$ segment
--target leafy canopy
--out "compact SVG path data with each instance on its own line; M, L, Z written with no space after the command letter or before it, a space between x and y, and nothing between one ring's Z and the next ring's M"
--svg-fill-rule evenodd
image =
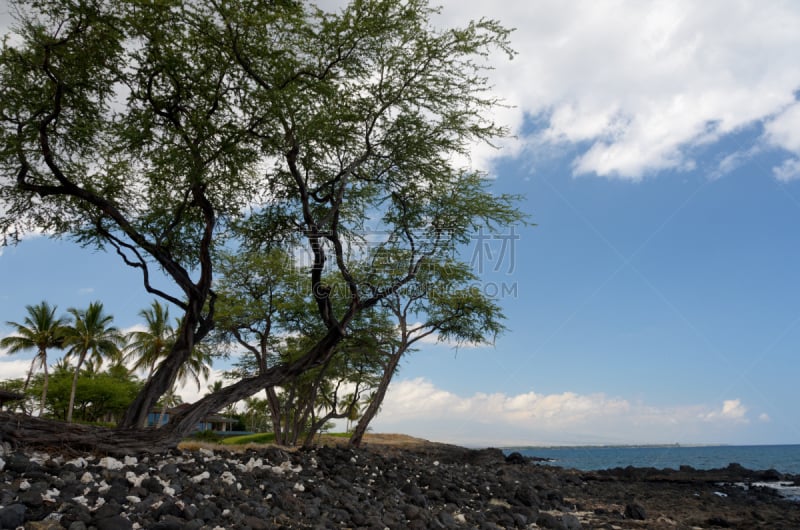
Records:
M215 409L276 381L326 362L357 317L403 286L413 285L422 266L442 252L455 252L476 228L520 222L515 196L492 194L483 175L462 164L474 142L491 142L506 132L490 119L498 103L486 82L487 56L498 50L512 56L508 43L509 30L485 18L457 28L438 29L431 21L438 11L425 0L353 0L335 13L301 1L214 0L149 2L141 1L16 0L22 14L14 38L5 40L0 55L0 235L12 243L27 231L38 230L118 253L126 265L140 269L145 289L183 311L174 344L124 418L125 426L139 424L142 412L169 389L194 348L215 326L217 250L225 248L257 252L292 241L302 242L308 255L303 289L312 296L322 335L290 369L266 371L261 379L241 380L222 396L210 397L202 406ZM364 260L363 229L376 226L385 235ZM374 257L382 253L401 260L402 267L376 274ZM330 276L343 285L344 305L332 302ZM172 281L165 287L156 286L152 279L154 265Z

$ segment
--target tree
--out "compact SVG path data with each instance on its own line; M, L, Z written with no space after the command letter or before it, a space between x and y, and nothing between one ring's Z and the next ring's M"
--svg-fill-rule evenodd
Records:
M245 430L253 432L267 432L270 428L271 421L269 409L269 405L266 399L260 399L255 396L245 399L245 411L244 415L245 421Z
M151 378L155 371L159 361L168 355L175 340L173 327L169 324L169 309L161 304L155 299L150 308L144 309L139 312L140 316L145 319L145 330L133 330L127 334L126 359L133 362L132 366L134 370L144 369L147 373L147 381Z
M119 359L122 353L120 348L124 343L124 338L118 329L111 325L114 316L104 314L102 302L92 302L85 311L74 308L67 309L73 317L73 324L65 328L64 337L64 344L68 349L65 357L76 358L69 403L66 417L66 421L71 423L79 375L85 361L91 366L89 372L97 372L106 358L113 360Z
M8 396L8 401L3 404L0 398L0 410L5 406L7 411L13 411L21 408L23 412L29 408L31 409L36 406L37 396L32 395L31 388L24 388L25 380L21 378L16 379L8 379L0 381L0 391L10 392L9 393L23 396L21 400L9 399L14 396Z
M500 308L492 298L475 286L476 276L464 263L455 262L445 258L438 261L429 260L419 278L426 289L418 290L398 290L383 300L382 305L394 316L397 335L397 341L385 343L391 352L385 358L382 376L349 439L349 445L359 447L370 424L380 409L391 381L399 367L400 360L414 349L414 345L427 337L434 336L438 342L453 342L457 346L465 343L476 344L492 342L505 328L502 323L504 316Z
M225 255L220 269L222 276L217 286L217 341L222 342L231 341L245 351L229 378L243 378L265 373L270 367L302 357L327 330L314 315L315 301L311 293L302 287L303 281L296 264L284 249L274 248L265 252L244 251ZM276 443L286 445L309 444L319 429L331 420L347 417L379 379L385 353L380 344L381 339L392 335L394 331L385 313L376 308L360 313L351 324L348 336L337 345L337 354L328 358L323 364L279 385L265 387ZM340 292L331 292L331 304L337 311L347 306L349 299ZM337 279L332 275L325 280L332 283Z
M158 366L169 354L176 340L176 330L169 323L169 310L155 299L150 308L140 311L139 315L145 319L145 330L136 330L127 334L126 359L134 361L133 365L134 369L146 369L147 375L146 382L151 379ZM194 347L190 356L180 367L176 379L176 383L184 384L190 379L195 382L199 391L201 384L201 378L208 378L212 361L211 349L206 344L198 343ZM181 403L180 398L175 391L175 384L163 395L160 401L162 405L162 412L157 424L161 426L167 408ZM166 403L175 403L170 405Z
M176 393L173 387L160 398L159 403L161 407L161 411L155 425L158 429L164 425L164 419L169 409L182 404L182 398Z
M22 389L23 393L27 389L37 365L43 369L44 375L40 404L40 416L44 409L48 388L48 370L47 353L48 349L55 348L59 349L63 347L63 331L68 319L64 317L55 317L57 306L50 306L45 300L38 304L26 306L27 315L22 324L15 322L6 322L6 324L14 328L16 334L0 339L0 347L5 348L12 354L28 350L36 351Z
M176 379L182 386L190 380L196 384L198 390L201 390L201 380L206 380L210 377L210 372L213 360L213 352L209 345L204 343L199 343L194 346L189 357L180 367L177 373Z
M33 4L20 21L19 38L6 41L0 62L0 232L11 242L31 228L118 253L124 263L141 271L145 289L183 311L175 345L126 412L120 426L133 429L159 397L170 388L197 343L215 327L214 249L236 242L255 251L292 228L300 236L310 257L304 286L314 297L316 316L325 330L301 357L270 367L256 377L241 379L195 403L158 435L161 443L173 444L208 413L327 363L359 313L370 310L394 290L414 283L418 269L432 252L455 247L479 226L519 221L515 197L490 193L482 175L460 165L474 142L490 142L506 132L489 118L498 103L488 89L482 58L497 50L508 52L508 31L492 20L480 20L459 28L437 30L430 20L437 12L423 0L354 0L335 14L298 2L235 1L78 3L44 0ZM369 283L369 270L355 270L347 252L368 218L375 221L394 240L413 233L407 269L381 286ZM93 433L90 444L120 448L123 433ZM350 302L338 312L328 299L333 288L340 288ZM172 285L161 290L150 281L154 267L164 272ZM325 283L326 265L338 276L338 287ZM246 217L247 230L229 230L234 222ZM66 433L64 439L80 439L77 433Z
M73 421L111 424L117 422L143 384L122 365L114 364L106 370L92 373L82 369L76 386L73 409ZM74 375L72 369L54 370L52 374L52 390L48 394L46 409L51 417L64 420L68 413ZM38 377L34 384L37 389L42 381Z

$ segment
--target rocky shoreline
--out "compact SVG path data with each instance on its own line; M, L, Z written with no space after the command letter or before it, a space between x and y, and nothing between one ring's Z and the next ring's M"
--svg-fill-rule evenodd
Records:
M54 451L42 452L0 449L0 528L92 530L152 529L157 530L201 530L291 528L364 528L368 529L443 528L658 529L731 528L800 529L800 503L782 498L776 490L758 484L781 480L791 484L797 478L772 471L749 471L735 464L719 470L700 471L685 467L678 470L631 468L586 472L541 465L516 453L506 456L498 449L473 450L441 444L428 444L421 447L371 446L357 450L335 446L293 451L270 447L234 452L207 449L175 450L160 455L136 455L119 459L101 455L63 456Z

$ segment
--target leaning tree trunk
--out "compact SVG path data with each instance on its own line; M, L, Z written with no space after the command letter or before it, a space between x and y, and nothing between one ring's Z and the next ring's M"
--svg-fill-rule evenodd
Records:
M277 366L258 376L241 380L200 400L175 417L162 429L140 429L135 426L112 429L76 424L72 424L4 412L0 412L0 442L8 442L16 446L56 448L60 450L96 451L117 455L133 454L143 452L155 453L176 447L180 440L193 431L198 423L206 416L223 408L227 405L248 397L267 387L277 385L325 362L333 354L336 344L344 337L340 328L331 328L324 338L303 357L292 363Z
M314 442L314 437L317 436L328 421L336 419L342 419L347 417L348 413L337 413L335 409L323 416L312 421L312 423L308 431L305 436L303 443L303 447L312 447Z
M72 383L66 419L67 423L72 423L72 419L76 394L77 385L81 366L85 360L86 352L82 352L80 356L76 365Z
M375 394L364 413L359 420L349 440L348 444L353 447L360 447L363 437L366 432L371 421L373 420L381 406L388 388L395 373L400 360L408 347L399 346L395 353L391 355Z
M194 324L197 320L193 318L192 322L185 321L175 343L170 352L155 372L148 380L126 411L119 424L119 428L144 428L147 424L149 412L158 400L169 390L173 387L180 367L188 360L195 342Z
M43 417L45 408L49 382L49 376L47 364L45 361L43 369L44 370L43 389L40 404L39 417Z
M31 361L31 365L28 372L24 383L22 389L22 393L24 394L30 384L35 367L37 359L36 355ZM21 400L21 409L23 413L27 413L26 400ZM31 415L33 412L31 409ZM45 368L46 370L46 363Z
M257 376L243 379L231 385L204 397L170 420L164 429L174 433L178 440L192 432L200 421L208 415L218 411L228 405L249 397L265 388L279 385L284 382L324 363L333 355L336 346L343 337L343 331L337 327L332 327L322 339L307 353L296 361L276 366Z

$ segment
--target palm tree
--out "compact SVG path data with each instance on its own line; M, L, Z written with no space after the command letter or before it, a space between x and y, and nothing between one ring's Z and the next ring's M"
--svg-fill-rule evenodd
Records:
M151 378L159 364L170 352L175 342L177 330L180 326L180 321L177 322L177 328L170 325L168 308L162 305L156 299L149 308L138 312L146 321L146 329L142 331L134 331L127 334L126 360L134 360L133 369L144 369L148 371L147 381ZM183 385L190 379L196 383L199 391L201 384L201 378L208 379L212 357L211 349L204 344L196 344L189 358L181 366L176 377L176 383ZM180 398L176 393L175 383L162 398L163 403L177 399L176 405L180 403ZM157 424L160 428L167 407L162 407L162 412Z
M181 396L176 393L173 385L162 397L159 401L162 405L162 409L155 426L157 428L162 427L167 411L172 408L183 403Z
M114 316L104 314L102 302L92 302L86 310L71 308L67 310L72 314L74 321L72 326L66 328L65 337L65 346L68 346L67 357L77 356L77 360L75 368L67 414L67 422L71 422L78 379L81 367L88 357L93 369L98 369L102 364L104 358L117 359L121 356L120 348L124 343L124 338L118 329L111 325Z
M213 384L208 384L207 387L207 395L212 394L216 392L221 390L225 386L224 385L223 381L219 380L215 380Z
M192 379L197 385L199 391L201 387L201 377L206 379L209 377L211 361L212 356L209 349L203 344L196 344L190 356L179 368L175 381L181 385L185 385L188 379ZM162 406L162 410L155 427L160 428L168 408L176 406L182 403L182 398L177 394L176 389L177 384L173 383L173 385L161 398ZM168 349L165 354L169 352Z
M168 308L162 305L155 299L150 308L141 310L138 314L146 320L146 329L142 331L133 331L127 334L127 347L126 360L134 360L132 367L136 370L143 369L147 371L147 381L151 378L160 360L168 354L175 340L174 336L175 332L173 328L168 322L169 316Z
M351 398L356 396L348 396L345 398L345 402L350 401L350 405L346 412L347 412L346 421L346 432L350 433L353 426L352 423L358 421L362 414L363 403Z
M23 387L23 391L27 389L34 371L37 365L42 366L44 373L44 379L39 414L43 414L48 387L48 373L47 350L51 348L63 348L63 331L68 319L64 317L55 317L57 307L49 305L45 300L37 305L27 305L26 310L28 314L22 324L15 322L6 322L6 324L14 328L17 334L0 339L0 347L6 348L11 353L34 349L36 353L33 359Z
M197 386L199 391L201 387L201 379L208 379L210 375L212 356L208 348L201 344L196 344L190 356L184 364L178 369L177 380L181 385L185 385L188 380L192 380Z

